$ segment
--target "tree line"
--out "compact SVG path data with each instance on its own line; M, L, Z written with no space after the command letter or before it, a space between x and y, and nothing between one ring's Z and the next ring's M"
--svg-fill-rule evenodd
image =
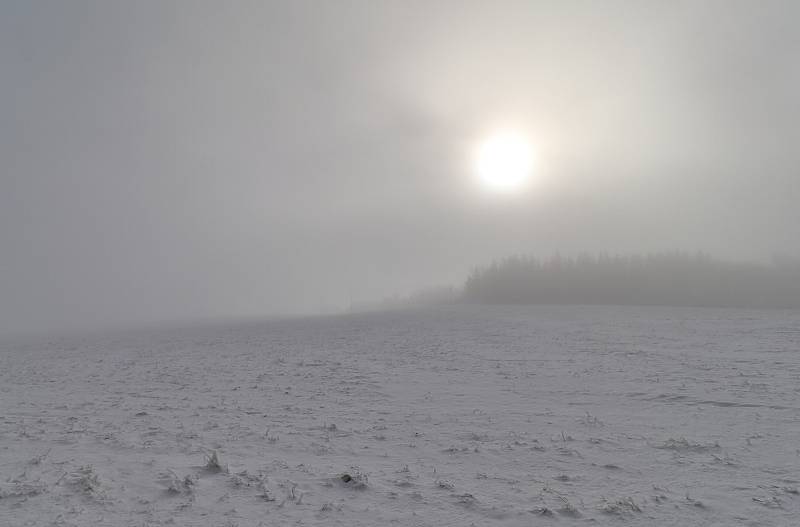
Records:
M531 256L512 256L472 270L463 288L463 301L477 303L528 304L579 304L656 305L773 308L800 308L800 265L792 261L777 261L770 265L721 261L703 253L670 252L640 255L581 254L575 257L565 257L558 254L544 260Z

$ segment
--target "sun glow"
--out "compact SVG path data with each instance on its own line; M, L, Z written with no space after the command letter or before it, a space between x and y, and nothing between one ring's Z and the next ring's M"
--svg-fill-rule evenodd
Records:
M501 132L490 136L481 143L477 151L475 166L476 171L480 179L488 188L500 192L511 192L519 189L526 183L532 172L534 161L532 148L525 136L516 132Z

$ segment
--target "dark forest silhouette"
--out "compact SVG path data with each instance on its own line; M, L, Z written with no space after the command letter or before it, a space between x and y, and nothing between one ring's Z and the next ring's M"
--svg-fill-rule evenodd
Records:
M555 256L549 259L521 256L510 257L474 270L465 283L462 297L466 302L509 304L592 304L739 307L800 308L800 264L777 260L771 265L724 262L701 253L695 254L674 252L645 255L616 256L583 254L576 257Z

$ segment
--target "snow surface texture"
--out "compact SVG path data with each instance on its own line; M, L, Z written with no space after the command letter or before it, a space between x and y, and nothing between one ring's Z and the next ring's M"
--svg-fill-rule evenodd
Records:
M0 344L0 525L126 526L435 525L673 525L677 526L796 525L800 514L800 312L618 307L457 307L423 311L373 314Z

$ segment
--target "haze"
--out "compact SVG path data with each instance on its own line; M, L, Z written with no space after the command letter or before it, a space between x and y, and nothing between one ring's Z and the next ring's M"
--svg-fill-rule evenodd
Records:
M800 4L791 1L615 2L56 2L3 1L0 14L0 332L107 327L199 318L246 317L338 311L356 303L435 285L460 285L473 267L510 254L597 251L703 250L728 259L767 260L774 252L799 257L800 65ZM477 185L472 162L477 143L503 125L525 130L536 150L537 166L525 191L497 194Z

